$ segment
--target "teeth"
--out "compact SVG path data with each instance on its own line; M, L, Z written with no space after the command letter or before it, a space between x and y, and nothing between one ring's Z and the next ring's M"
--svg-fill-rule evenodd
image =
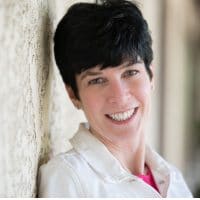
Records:
M131 110L124 112L115 114L111 114L108 116L114 120L119 121L123 121L129 119L133 114L135 110L135 109Z

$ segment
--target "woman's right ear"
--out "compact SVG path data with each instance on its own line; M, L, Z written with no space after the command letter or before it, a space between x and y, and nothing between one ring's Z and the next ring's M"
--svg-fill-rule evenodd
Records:
M73 90L70 86L65 85L65 87L67 91L68 95L74 106L78 109L82 108L81 107L81 104L79 98L78 100Z

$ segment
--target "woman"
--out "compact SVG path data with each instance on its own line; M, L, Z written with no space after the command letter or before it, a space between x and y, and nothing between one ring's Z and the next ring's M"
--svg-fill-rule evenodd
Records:
M81 124L75 136L70 140L73 147L70 151L57 156L40 168L39 181L39 197L46 197L192 197L192 196L179 171L164 160L145 143L145 124L147 120L153 83L153 72L152 65L153 53L151 47L152 43L147 24L137 6L129 1L116 1L106 1L101 5L86 3L75 4L70 8L57 27L54 39L55 59L70 98L76 108L82 109L88 121L88 124Z

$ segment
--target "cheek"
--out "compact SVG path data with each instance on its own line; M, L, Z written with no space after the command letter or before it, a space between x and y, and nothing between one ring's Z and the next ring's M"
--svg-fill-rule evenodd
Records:
M94 93L90 94L85 95L85 94L81 96L82 107L85 113L89 114L90 115L94 115L92 114L98 112L101 108L101 103L102 101L98 95L94 95Z
M143 91L143 102L144 112L146 116L147 118L148 116L150 111L151 97L151 87L145 87Z
M138 99L140 102L144 107L149 105L151 97L151 84L143 83L144 84L140 84L138 92Z

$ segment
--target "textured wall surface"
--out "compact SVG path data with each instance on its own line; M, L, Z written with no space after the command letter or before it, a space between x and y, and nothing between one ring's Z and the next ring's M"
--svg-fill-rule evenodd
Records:
M22 0L18 1L12 0L1 0L0 3L0 58L0 70L1 74L0 85L0 138L1 144L0 149L0 197L31 197L35 195L35 185L38 163L45 155L48 151L48 109L49 81L48 77L51 64L50 40L52 33L52 20L49 14L49 1L45 0L37 0L30 1Z

